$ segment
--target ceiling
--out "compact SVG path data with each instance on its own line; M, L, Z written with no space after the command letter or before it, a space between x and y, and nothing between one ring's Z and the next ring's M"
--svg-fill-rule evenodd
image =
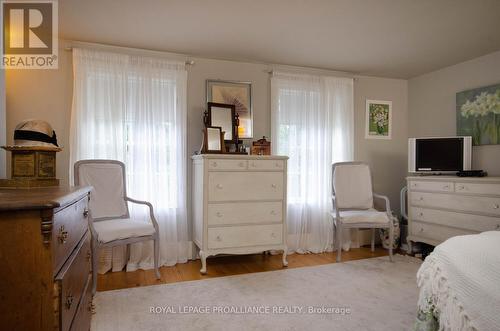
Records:
M59 0L60 37L66 39L181 53L202 57L303 66L350 72L358 74L399 78L409 78L499 50L500 46L500 0L272 0L142 0Z

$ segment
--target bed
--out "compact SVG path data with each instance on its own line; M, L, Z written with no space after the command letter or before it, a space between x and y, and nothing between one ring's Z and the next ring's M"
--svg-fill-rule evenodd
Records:
M437 246L431 254L424 261L417 274L417 281L419 289L418 314L414 327L414 331L433 331L437 330L452 331L472 330L477 331L489 331L500 330L500 231L490 231L477 234L453 237Z

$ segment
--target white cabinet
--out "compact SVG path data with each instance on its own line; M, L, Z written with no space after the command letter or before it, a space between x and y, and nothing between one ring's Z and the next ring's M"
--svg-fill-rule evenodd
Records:
M494 230L500 230L500 178L496 177L472 178L465 178L449 176L431 176L427 177L417 176L407 177L408 187L408 209L409 225L408 244L411 252L411 242L421 242L436 245L453 236L462 235Z
M193 155L193 188L192 195L194 241L200 250L200 256L202 263L201 273L206 273L206 257L221 254L245 254L256 253L271 250L283 250L283 265L287 266L286 255L286 190L287 174L286 169L287 157L279 156L257 156L217 154Z

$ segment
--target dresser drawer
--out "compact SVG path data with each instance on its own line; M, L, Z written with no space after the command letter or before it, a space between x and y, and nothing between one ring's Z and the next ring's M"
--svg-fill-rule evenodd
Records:
M90 235L87 233L69 258L63 266L61 270L56 277L54 285L56 295L56 305L59 315L60 330L64 331L69 329L76 312L78 304L84 293L84 290L90 273L91 267L91 259Z
M86 290L85 288L84 295L80 301L77 311L70 328L71 331L89 331L91 322L91 315L93 310L92 303L92 286L91 277L89 277L87 281Z
M54 221L52 231L53 266L54 274L58 272L73 250L79 242L88 228L87 212L88 210L88 196L61 210L54 215Z
M410 181L409 187L411 191L420 191L443 192L453 192L454 188L454 186L452 182L445 182L417 181Z
M275 200L283 200L283 173L279 172L228 172L224 173L214 172L210 172L208 180L208 201L228 201Z
M266 245L279 244L283 244L283 228L281 224L274 224L270 225L261 225L239 226L208 228L208 249L227 248Z
M477 215L430 209L420 208L412 208L410 218L415 221L422 221L439 225L448 226L474 231L481 232L495 230L500 230L500 217L492 217Z
M438 225L423 223L415 221L411 221L411 234L415 236L420 237L431 239L440 242L444 241L452 237L461 235L465 235L475 233L475 231L470 231L449 227Z
M212 160L207 160L208 164L208 169L212 171L233 170L246 170L247 168L247 160L236 160L238 159L233 160L215 159L210 159Z
M412 192L411 195L410 202L412 206L441 208L474 213L474 212L489 214L495 216L500 215L500 198L489 197L471 196L452 194L441 194L418 192Z
M280 160L250 160L248 164L248 165L249 170L274 170L279 171L284 169L284 161Z
M474 183L464 183L457 182L455 185L455 192L460 193L480 194L491 195L500 195L500 184L492 184L480 183L482 184Z
M214 226L240 224L263 223L278 223L282 222L282 210L283 206L282 202L240 202L236 203L224 203L208 204L208 226Z

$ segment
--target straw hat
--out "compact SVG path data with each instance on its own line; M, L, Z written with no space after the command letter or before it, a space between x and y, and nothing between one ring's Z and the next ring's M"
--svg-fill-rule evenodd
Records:
M37 146L58 147L56 135L50 124L44 121L40 120L25 120L17 125L14 132L14 144L17 146Z

